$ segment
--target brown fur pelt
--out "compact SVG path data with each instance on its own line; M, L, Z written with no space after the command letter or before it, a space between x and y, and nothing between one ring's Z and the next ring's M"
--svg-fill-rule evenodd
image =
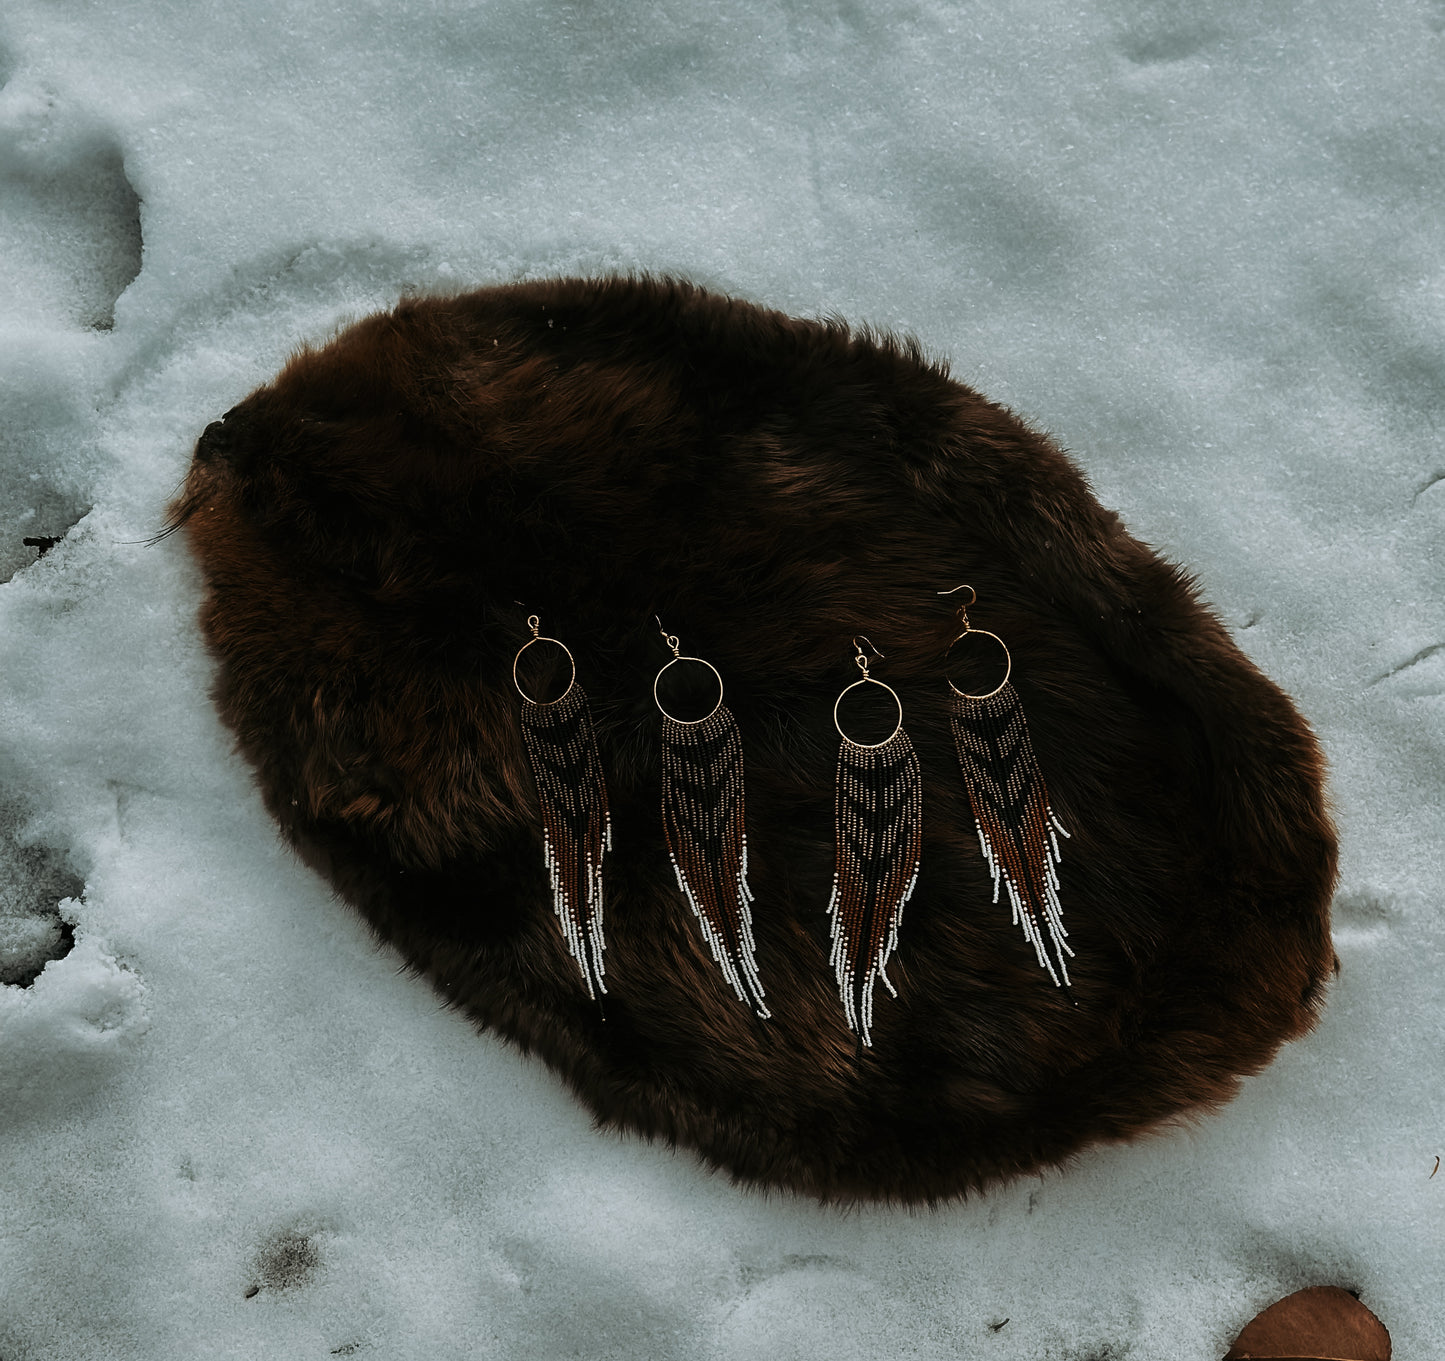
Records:
M1318 745L1288 699L1243 656L1179 571L1129 536L1062 452L903 341L778 314L669 279L543 281L405 302L303 352L202 436L174 520L185 525L208 586L201 621L219 664L216 697L286 837L453 1006L551 1064L603 1123L689 1147L742 1181L832 1199L938 1200L1055 1163L1094 1140L1123 1138L1220 1101L1312 1023L1331 962L1327 915L1336 862ZM872 673L897 690L925 780L922 868L890 970L898 1000L879 990L868 1051L847 1028L829 960L837 693L857 677L849 639L862 632L887 656ZM1072 990L1053 986L993 893L951 739L942 654L955 632L954 603L935 594L966 581L978 592L970 622L1005 639L1039 763L1063 826L1062 904L1076 954ZM757 960L773 1019L757 1020L724 981L677 887L664 842L654 675L668 657L653 616L720 671L743 738ZM554 915L511 669L531 612L572 651L593 712L611 806L614 849L606 860L607 997L591 1003Z

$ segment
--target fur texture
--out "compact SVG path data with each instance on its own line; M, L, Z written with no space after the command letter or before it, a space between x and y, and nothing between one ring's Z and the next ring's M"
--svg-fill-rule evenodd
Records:
M404 302L308 350L203 434L173 520L185 525L208 586L201 622L219 663L216 697L286 837L451 1004L551 1064L603 1123L690 1147L741 1181L832 1199L939 1200L1056 1162L1093 1140L1123 1139L1221 1100L1312 1022L1331 960L1327 918L1336 860L1317 743L1287 698L1242 655L1181 573L1128 535L1057 448L902 341L786 316L665 279L563 279ZM869 1051L857 1050L829 966L829 894L834 865L834 697L857 676L849 639L862 632L887 656L874 673L899 693L925 779L923 864L889 971L899 998L879 990ZM1071 833L1061 870L1073 989L1055 988L993 894L952 741L942 654L955 633L953 603L934 594L968 581L978 592L970 621L1003 637L1054 810ZM667 660L655 614L722 673L743 740L756 957L773 1018L752 1016L713 962L667 860L653 676ZM612 811L613 850L606 859L607 997L591 1002L554 916L511 668L530 612L571 650L591 701Z

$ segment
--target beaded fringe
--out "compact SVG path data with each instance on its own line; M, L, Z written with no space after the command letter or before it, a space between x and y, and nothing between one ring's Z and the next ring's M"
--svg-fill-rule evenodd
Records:
M742 745L738 727L729 710L721 704L708 718L696 723L680 723L664 714L662 740L663 762L662 812L669 852L679 887L699 924L715 962L739 998L761 1018L770 1017L757 969L751 910L753 896L748 885Z
M885 970L897 947L902 911L917 882L922 836L922 782L918 758L906 733L900 728L885 744L868 748L844 739L839 752L836 781L836 868L829 910L832 918L832 962L848 1024L870 1048L874 991L879 978L894 998L898 994Z
M521 728L537 786L542 816L545 862L549 872L554 908L569 950L579 968L591 999L604 992L603 857L612 847L607 795L586 694L575 680L566 693L554 703L540 705L522 698Z
M1001 882L1007 886L1015 923L1056 985L1070 986L1066 958L1074 957L1062 919L1058 868L1061 858L1057 835L1069 836L1049 805L1046 785L1034 755L1021 703L1013 687L1007 683L995 694L981 700L953 694L951 724L967 791L975 816L980 843L993 879L993 902L998 902Z

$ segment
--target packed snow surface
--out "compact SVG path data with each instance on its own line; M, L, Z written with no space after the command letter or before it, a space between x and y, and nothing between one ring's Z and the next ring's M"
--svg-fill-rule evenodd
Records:
M1356 1288L1391 1328L1401 1358L1445 1355L1440 1273L1445 1153L1442 740L1445 735L1445 5L1438 0L739 1L199 3L8 0L0 17L0 1114L0 1356L5 1361L225 1357L828 1358L1211 1359L1272 1298L1311 1283ZM193 622L201 584L177 537L146 548L202 428L280 366L292 347L412 291L558 274L663 270L800 314L831 314L915 334L958 375L1058 437L1136 534L1190 566L1248 654L1295 696L1328 748L1344 858L1334 931L1341 966L1323 1022L1215 1116L936 1212L843 1211L738 1190L685 1154L597 1131L552 1075L448 1012L282 847L206 696L211 667Z

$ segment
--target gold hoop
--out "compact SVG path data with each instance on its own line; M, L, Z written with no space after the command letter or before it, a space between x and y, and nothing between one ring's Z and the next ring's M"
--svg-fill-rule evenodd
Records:
M1001 638L989 631L976 629L966 626L964 632L957 636L949 645L944 654L945 678L954 693L972 700L983 700L999 693L1008 682L1011 675L1011 654ZM993 639L1003 651L1006 662L1006 669L1004 677L994 689L983 694L970 694L959 689L947 675L946 669L948 655L958 643L968 636L980 636Z
M514 685L524 700L542 707L557 703L569 693L576 679L575 659L568 648L558 640L537 634L536 615L529 620L534 632L534 637L524 644L515 656L512 671ZM517 670L521 656L528 648L538 643L551 643L561 648L568 660L571 667L571 675L568 686L556 700L543 702L534 699L523 690L518 677Z
M835 726L843 740L858 748L866 750L879 748L890 743L902 728L902 710L901 701L894 690L884 683L867 676L865 671L864 678L845 687L836 700L833 715ZM894 729L883 741L869 744L855 742L842 728L838 720L838 712L842 700L850 690L866 684L876 685L888 692L893 699L898 710L898 719Z
M712 664L701 658L677 655L660 669L654 681L654 701L663 715L673 722L685 726L692 726L705 722L715 714L722 705L723 699L723 683L720 675ZM692 720L682 720L676 718L666 710L659 697L658 690L661 677L669 668L681 662L695 662L704 666L713 673L718 685L718 698L712 709L700 719ZM669 636L670 643L675 646L675 641Z

